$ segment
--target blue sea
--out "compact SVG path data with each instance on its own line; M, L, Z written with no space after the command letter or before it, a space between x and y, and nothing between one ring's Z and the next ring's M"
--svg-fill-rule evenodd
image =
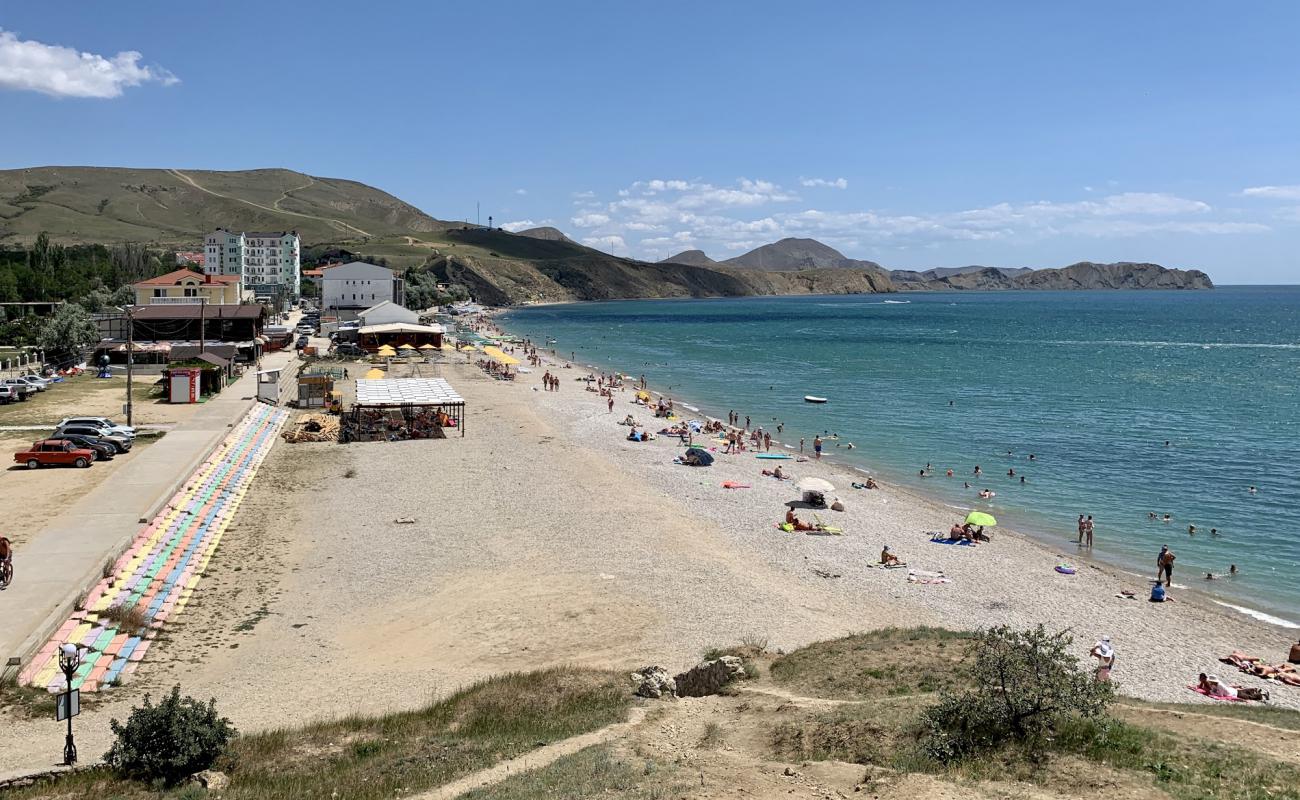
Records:
M1008 292L624 301L521 308L502 317L506 330L541 341L554 337L557 351L601 368L647 375L651 386L718 418L733 409L770 431L783 421L785 443L830 431L827 454L955 506L990 509L1004 525L1072 549L1078 514L1092 514L1096 529L1094 556L1148 575L1162 543L1178 554L1175 582L1200 588L1241 609L1300 624L1300 286L1281 287L1223 287L1203 292ZM1207 582L1206 571L1225 576L1235 562L1240 574ZM992 501L979 501L975 491L987 487L998 493ZM1149 521L1148 512L1173 515L1170 523ZM826 405L806 404L805 394L827 397ZM917 476L930 463L935 477Z

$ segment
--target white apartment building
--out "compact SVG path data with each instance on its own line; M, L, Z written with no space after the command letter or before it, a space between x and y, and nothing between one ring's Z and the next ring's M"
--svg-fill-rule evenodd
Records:
M322 295L322 307L328 314L337 315L341 319L355 319L360 311L371 308L386 301L400 307L404 305L404 280L388 269L363 262L351 262L346 264L325 268L321 279Z
M245 285L261 294L278 290L295 297L299 294L301 283L301 238L293 231L271 232L234 232L219 228L205 238L204 271L213 275L239 275Z

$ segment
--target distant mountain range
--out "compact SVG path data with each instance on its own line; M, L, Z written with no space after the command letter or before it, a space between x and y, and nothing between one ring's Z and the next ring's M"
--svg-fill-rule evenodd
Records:
M555 227L536 227L516 233L438 219L378 189L353 181L312 176L280 168L227 172L193 170L84 167L39 167L0 171L0 247L29 244L43 231L60 244L134 242L185 250L200 249L203 235L218 227L239 230L297 230L308 255L334 248L382 260L395 268L418 268L470 287L481 301L494 304L645 297L695 297L793 294L837 294L927 290L1123 288L1209 288L1213 285L1203 272L1166 269L1156 264L1077 264L1060 269L1030 270L969 267L889 272L873 261L853 259L814 239L786 238L718 263L699 250L685 251L655 264L617 256L577 243Z
M974 265L954 268L936 268L923 271L891 270L887 273L893 291L989 290L1152 289L1204 289L1213 287L1213 283L1203 271L1170 269L1156 264L1123 262L1108 264L1081 262L1062 268L1000 268ZM691 250L665 259L661 263L685 263L777 271L820 269L885 270L875 262L847 258L837 250L813 239L788 238L764 245L722 262L714 262L701 250Z

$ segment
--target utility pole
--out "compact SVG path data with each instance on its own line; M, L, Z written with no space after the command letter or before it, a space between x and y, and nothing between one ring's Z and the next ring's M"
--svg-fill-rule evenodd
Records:
M128 322L128 334L126 374L126 388L127 392L126 405L127 427L133 426L132 379L133 375L133 353L134 329L133 306L127 304L126 311Z
M200 310L200 356L205 352L205 319L206 297L201 297Z

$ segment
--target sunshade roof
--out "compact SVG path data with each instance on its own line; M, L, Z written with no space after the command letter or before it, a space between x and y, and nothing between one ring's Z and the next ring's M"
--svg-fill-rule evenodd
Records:
M463 404L464 400L450 385L444 378L421 379L407 378L403 379L369 380L363 378L357 381L357 401L360 405L381 406Z

